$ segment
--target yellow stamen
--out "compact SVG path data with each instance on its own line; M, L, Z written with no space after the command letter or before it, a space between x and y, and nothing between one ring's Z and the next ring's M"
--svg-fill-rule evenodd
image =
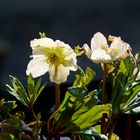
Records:
M53 47L51 48L47 48L46 52L47 60L50 64L58 65L63 64L64 64L65 56L63 48L57 47Z

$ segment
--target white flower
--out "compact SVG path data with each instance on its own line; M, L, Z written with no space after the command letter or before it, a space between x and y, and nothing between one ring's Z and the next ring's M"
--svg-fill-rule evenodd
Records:
M53 82L59 84L66 81L70 70L75 71L77 70L77 64L76 66L77 61L76 59L76 55L71 47L67 44L58 40L54 41L51 39L46 37L46 38L35 39L30 42L32 50L33 50L32 58L33 58L29 63L27 67L27 72L26 70L27 75L32 74L34 78L37 77L38 77L46 73L47 72L49 72L49 74L51 82Z
M98 32L95 34L94 34L93 38L91 40L91 50L87 44L83 44L85 45L83 47L88 58L89 58L95 63L111 63L116 60L121 60L127 57L128 56L128 52L130 49L130 45L127 43L123 41L122 41L120 37L109 36L108 40L112 42L110 46L108 44L107 40L102 33Z
M121 60L125 59L128 55L131 55L131 48L129 44L123 41L122 41L120 37L109 36L109 41L111 39L112 42L110 46L111 52L110 50L110 55L113 61L117 60Z

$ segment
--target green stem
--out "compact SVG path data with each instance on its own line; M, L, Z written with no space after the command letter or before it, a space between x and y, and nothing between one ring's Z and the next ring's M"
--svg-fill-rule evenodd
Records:
M59 108L60 104L60 85L59 84L55 84L55 111Z
M102 92L102 102L103 104L107 102L107 98L106 89L106 85L108 73L106 68L106 64L103 64L104 74L103 79Z
M52 125L52 120L55 116L57 112L58 114L59 110L60 109L57 110L49 117L47 125L47 129L50 135L55 133L54 132L53 133L54 129Z
M55 114L59 111L60 101L60 85L59 84L55 84L55 111L54 112L49 118L47 126L48 131L48 135L49 135L48 139L50 139L52 134L55 134L56 138L56 140L59 140L60 138L60 134L59 130L58 130L54 132L53 133L53 129L52 126L53 128L52 124L52 120L55 116Z
M30 109L32 113L34 118L35 118L36 122L36 124L39 124L39 120L38 120L34 110L33 108L33 104L32 106L31 104ZM33 139L35 140L39 140L38 139L39 132L37 132L35 131L33 135Z
M37 118L32 105L30 107L31 113L32 111L33 116L37 122Z
M107 103L107 99L106 86L108 75L107 67L105 63L103 63L101 64L103 71L104 75L103 76L102 92L102 104L103 104ZM101 133L104 134L105 134L107 122L106 121L107 115L105 114L103 114L101 122Z

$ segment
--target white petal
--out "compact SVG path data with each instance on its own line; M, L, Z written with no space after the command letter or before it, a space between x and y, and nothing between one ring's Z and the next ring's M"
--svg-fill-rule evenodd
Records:
M105 37L102 33L98 32L95 34L94 34L93 38L91 40L91 48L93 52L95 49L101 48L105 48L104 49L108 48L107 41Z
M112 61L110 56L105 50L101 49L97 49L92 53L91 58L91 59L93 62L98 64L99 63L111 63Z
M73 50L74 49L69 48L65 48L64 51L65 56L69 56L68 57L73 54L75 54L76 57L76 55Z
M59 84L65 82L66 82L67 78L69 74L69 70L66 66L65 68L61 63L59 66L51 65L49 68L49 73L51 82L53 82L57 84Z
M77 66L76 62L77 64L76 53L72 50L74 49L64 49L65 57L65 62L64 66L65 66L70 69L70 70L75 71L77 70Z
M68 61L73 61L71 62L76 64L77 62L76 56L78 56L74 53L73 49L72 51L68 51L66 52L65 50L65 60Z
M122 52L124 50L128 50L130 46L129 45L129 44L123 41L122 41L120 37L115 37L112 43L111 44L110 48L112 49L116 49L120 52Z
M68 68L68 69L72 71L76 71L78 67L75 61L67 60L65 60L65 62L64 66Z
M31 41L30 40L30 45L33 49L34 48L38 46L45 46L43 47L47 46L48 47L49 46L50 47L55 45L55 42L50 38L41 38L39 39L35 39Z
M66 44L63 42L59 40L57 40L54 42L58 45L57 46L70 49L72 48L67 44Z
M76 65L74 66L67 67L70 69L68 70L75 71L78 69L78 66Z
M91 58L92 51L91 50L87 44L84 44L83 47L84 51L85 49L85 53L89 59L90 58Z
M112 57L112 58L116 59L124 55L127 55L125 54L127 50L130 50L130 45L127 43L123 41L122 41L120 37L115 37L112 43L111 42L110 50L111 48L111 53L110 53Z
M42 57L38 58L33 58L29 63L27 67L26 74L29 75L31 73L34 78L37 77L38 77L46 73L47 72L49 67L46 61L46 58L45 57Z
M36 46L38 47L33 48L33 50L32 54L35 55L46 55L46 51L47 51L46 47L40 46Z
M71 49L66 49L64 50L65 56L65 62L64 66L68 68L69 70L76 71L77 69L77 63L76 65L77 61L75 52Z

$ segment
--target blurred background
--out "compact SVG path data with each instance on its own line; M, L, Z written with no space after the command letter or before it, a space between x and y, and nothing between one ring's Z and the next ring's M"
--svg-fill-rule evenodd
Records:
M32 40L39 37L38 32L45 32L48 37L61 40L73 47L79 44L81 46L85 43L89 44L93 34L99 31L103 33L107 37L110 33L110 35L121 36L123 40L129 43L133 49L133 53L139 50L140 42L140 0L106 0L108 1L100 0L73 0L69 1L63 0L14 0L11 1L7 0L0 0L0 82L1 86L5 89L5 83L9 83L9 75L13 75L19 77L24 83L26 80L26 73L25 73L27 65L30 59L31 51L30 44L30 40ZM92 64L88 59L84 58L79 58L79 64L84 68L89 65L94 68L97 73L95 80L101 78L99 66ZM48 85L49 83L47 75L42 77L48 81ZM72 75L68 79L71 84L72 81Z
M3 91L7 90L5 84L9 82L9 74L17 77L24 83L26 83L26 73L25 73L27 65L30 60L30 56L32 52L30 46L30 40L32 40L39 37L38 32L45 32L47 36L55 40L58 39L67 43L72 47L78 45L82 46L85 42L89 44L93 34L99 31L103 33L107 37L108 35L121 36L123 40L129 43L133 49L133 53L139 51L140 41L140 0L76 0L32 0L0 0L0 80L1 90ZM79 59L78 64L84 69L88 66L92 67L97 73L95 81L101 79L101 72L100 67L90 62L86 57L79 58ZM72 83L74 76L73 72L72 75L68 77L68 84ZM50 85L47 74L46 76L43 76L43 80L48 81L48 85ZM136 125L135 122L132 124Z

